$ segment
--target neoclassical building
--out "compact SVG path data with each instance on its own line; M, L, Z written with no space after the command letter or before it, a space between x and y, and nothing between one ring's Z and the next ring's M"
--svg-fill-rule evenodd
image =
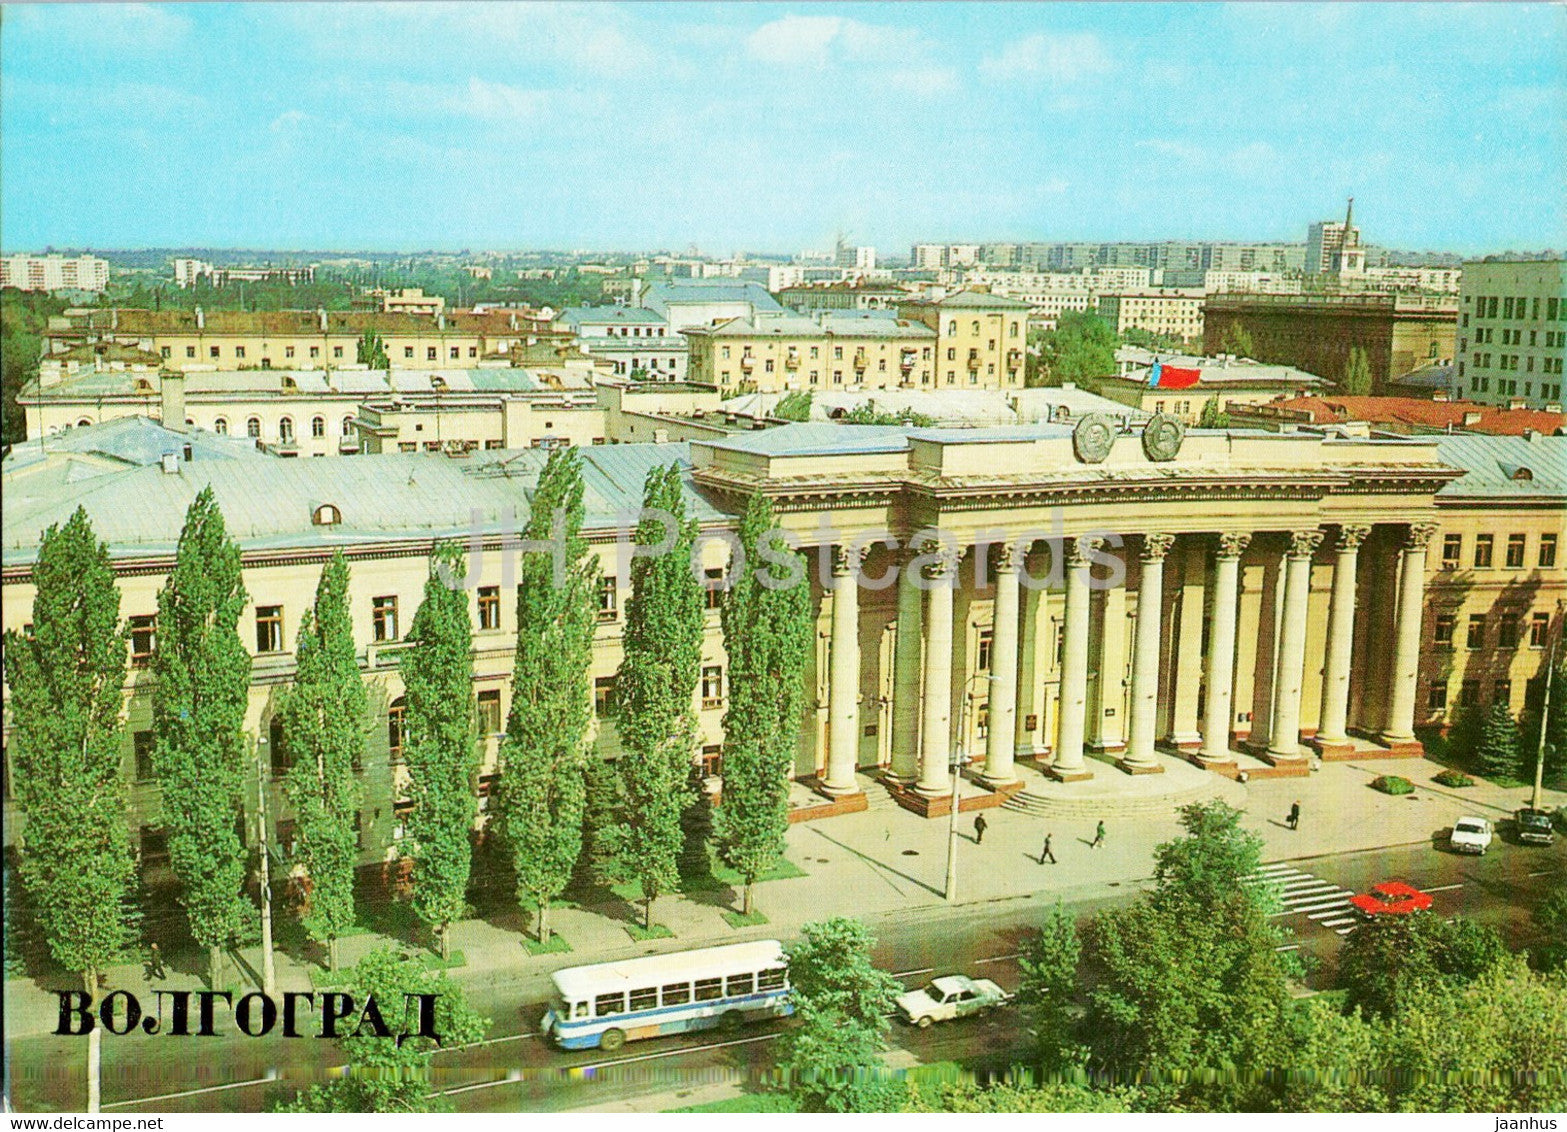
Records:
M717 582L729 557L726 541L751 494L764 491L807 555L817 618L810 702L794 769L835 810L888 785L914 810L946 794L959 752L979 784L1005 793L1024 761L1062 782L1158 772L1172 755L1229 776L1246 768L1305 773L1310 756L1417 754L1417 731L1445 724L1459 704L1525 706L1567 591L1560 545L1567 494L1567 438L1466 436L1372 439L1181 428L1168 417L1122 431L1118 419L1093 416L1077 423L974 429L798 425L675 444L615 444L583 449L588 535L604 573L592 677L601 718L618 669L630 531L647 471L673 461L685 468L688 507L703 532L698 569ZM156 609L187 505L210 484L242 549L249 601L240 630L254 654L249 726L285 844L289 815L275 786L288 755L273 716L294 669L294 640L323 564L336 549L349 558L355 636L373 707L362 771L361 844L366 865L382 859L405 814L398 659L437 541L456 538L470 546L476 701L485 759L474 787L482 802L493 785L515 639L516 538L546 452L369 455L352 460L71 460L6 468L0 600L7 629L31 620L32 568L42 530L84 506L115 561L131 648L125 756L144 865L158 863L161 815L150 768L149 658L156 645ZM714 591L696 700L705 770L720 777L726 662ZM600 754L619 757L612 725L601 721Z

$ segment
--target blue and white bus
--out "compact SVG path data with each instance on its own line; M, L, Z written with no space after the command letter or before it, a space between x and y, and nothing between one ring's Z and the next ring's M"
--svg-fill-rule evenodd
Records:
M732 1029L749 1022L793 1013L785 955L779 941L765 940L564 969L553 973L554 997L541 1023L542 1032L563 1049L619 1049L626 1041L711 1028Z

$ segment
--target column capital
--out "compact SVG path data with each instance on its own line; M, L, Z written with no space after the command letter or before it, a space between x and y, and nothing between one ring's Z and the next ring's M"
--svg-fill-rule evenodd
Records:
M846 546L842 544L834 544L831 549L832 570L833 576L840 577L857 572L863 565L869 552L869 546Z
M1340 553L1356 553L1364 541L1370 535L1371 526L1363 524L1345 524L1340 526L1338 540L1335 546L1336 551Z
M1163 560L1171 548L1176 536L1166 533L1151 533L1143 536L1140 554L1140 561L1147 563L1158 562Z
M923 575L927 580L937 581L954 577L965 551L960 547L951 547L932 539L921 545L921 556L932 559L923 566Z
M1219 535L1217 557L1222 558L1238 558L1242 556L1251 542L1252 536L1249 532L1224 532Z
M1068 568L1073 569L1091 565L1088 555L1100 549L1106 541L1100 537L1081 536L1068 542L1065 548L1066 564Z
M1314 529L1291 531L1288 554L1289 558L1307 558L1313 555L1322 542L1325 534L1319 529Z
M1437 525L1433 523L1415 523L1410 525L1405 544L1405 549L1413 551L1422 551L1426 550L1437 529Z
M995 553L993 565L998 573L1018 572L1026 553L1026 549L1011 541L993 544Z

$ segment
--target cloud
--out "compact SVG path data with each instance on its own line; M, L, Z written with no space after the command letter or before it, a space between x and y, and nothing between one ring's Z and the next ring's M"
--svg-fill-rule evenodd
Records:
M979 65L980 75L993 82L1044 80L1055 86L1063 86L1109 72L1113 62L1099 37L1091 33L1074 33L1054 34L1037 33L1008 43L999 54L985 57Z
M460 98L448 104L457 112L488 120L523 120L541 117L549 101L548 92L526 90L503 83L486 81L476 77L470 77L465 100Z
M923 39L918 31L873 24L837 16L798 16L790 15L764 24L746 37L745 48L747 56L756 61L773 65L826 67L830 62L891 63L905 60L924 51Z
M122 4L50 4L7 5L5 21L16 23L16 31L48 36L62 48L73 45L109 49L126 53L168 49L183 40L191 29L191 21L168 7L142 3Z
M269 125L269 130L274 133L280 133L300 127L310 118L306 113L297 109L290 109L278 115Z

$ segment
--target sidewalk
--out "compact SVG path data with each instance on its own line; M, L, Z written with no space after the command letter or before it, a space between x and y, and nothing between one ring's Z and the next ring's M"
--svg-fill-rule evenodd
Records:
M960 816L957 873L959 902L950 906L944 899L948 821L922 819L896 806L881 787L866 780L871 807L863 812L790 826L787 857L807 875L759 884L755 906L769 918L767 924L734 930L720 916L739 907L740 893L729 889L659 899L654 918L675 932L673 938L636 943L625 930L626 923L595 910L553 909L552 925L572 946L570 954L527 955L518 932L478 919L454 927L452 945L468 962L451 972L488 1011L544 999L550 972L567 966L758 938L792 938L806 922L844 914L874 922L895 917L921 917L933 926L982 905L1024 899L1079 901L1102 898L1150 878L1153 848L1181 833L1175 814L1108 819L1105 845L1090 849L1098 818L1048 818L1005 809L984 810L988 825L982 844L975 844L973 815ZM1424 760L1370 759L1326 763L1309 778L1256 780L1245 785L1226 783L1225 794L1246 809L1245 825L1263 837L1265 862L1430 842L1458 816L1475 813L1495 820L1527 802L1527 789L1504 790L1484 782L1456 791L1432 784L1440 765ZM56 1025L57 999L31 978L6 979L5 1026L12 1038L48 1033ZM139 965L109 971L108 986L148 997L157 989L203 987L199 956L170 956L170 979L150 987ZM280 990L312 990L307 967L281 952L276 959ZM1392 798L1368 787L1378 774L1402 774L1418 787L1412 795ZM368 933L341 940L341 963L346 966L388 939ZM1052 833L1056 865L1037 863L1045 833ZM1298 832L1284 827L1284 817L1296 799L1303 809ZM1567 803L1567 792L1546 791L1548 808ZM259 948L248 948L242 959L259 971ZM1121 774L1105 763L1095 763L1096 776Z

